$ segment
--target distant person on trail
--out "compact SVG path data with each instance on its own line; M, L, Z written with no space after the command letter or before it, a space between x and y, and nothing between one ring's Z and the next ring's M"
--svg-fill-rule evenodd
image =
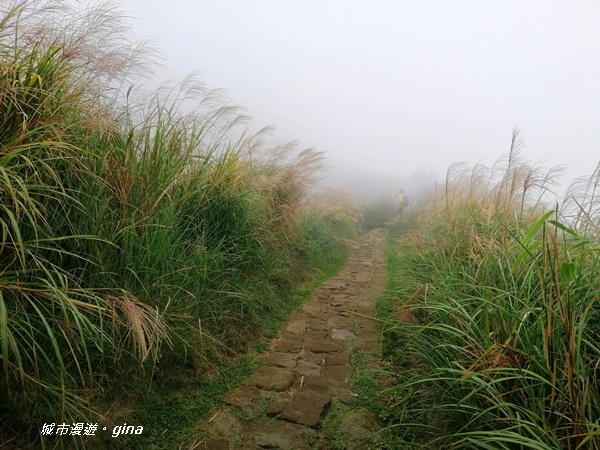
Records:
M398 214L402 216L404 209L410 205L409 199L408 198L404 192L402 188L398 191L397 202L396 201L397 210Z

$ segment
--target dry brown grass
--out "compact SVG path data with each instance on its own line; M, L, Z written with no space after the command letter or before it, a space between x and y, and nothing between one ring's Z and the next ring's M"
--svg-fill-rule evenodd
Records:
M479 216L489 221L496 217L501 216L511 222L515 217L519 220L525 220L529 217L537 217L545 208L547 202L552 200L551 196L563 170L561 167L546 168L539 164L531 164L521 159L520 155L524 141L520 130L514 129L510 152L496 161L491 167L479 163L471 167L463 163L453 164L448 170L444 189L438 189L431 205L427 208L433 216L444 210L452 224L456 221L453 217L457 212L472 208L476 209Z

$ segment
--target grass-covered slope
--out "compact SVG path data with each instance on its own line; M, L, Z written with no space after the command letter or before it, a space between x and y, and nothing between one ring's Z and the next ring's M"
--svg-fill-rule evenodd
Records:
M317 267L333 263L344 251L345 241L356 232L356 216L331 216L326 208L308 202L322 156L313 150L297 151L294 146L269 145L259 136L248 136L238 130L245 117L216 94L192 80L144 96L132 88L151 61L144 46L133 41L121 14L109 5L100 5L80 13L63 3L30 1L0 5L0 444L22 446L30 440L69 446L75 442L40 436L42 423L105 423L137 416L130 410L175 370L202 376L203 370L223 356L243 351L273 317L288 311L290 288Z
M500 160L494 167L456 168L450 171L445 189L434 202L410 219L393 225L389 238L390 286L388 298L381 304L381 312L387 319L386 352L393 364L393 386L386 390L389 448L536 449L600 449L600 386L599 382L600 328L598 234L597 196L598 172L588 182L577 185L561 208L544 205L544 193L551 188L555 172L532 166L518 159L519 137L516 133L509 158Z

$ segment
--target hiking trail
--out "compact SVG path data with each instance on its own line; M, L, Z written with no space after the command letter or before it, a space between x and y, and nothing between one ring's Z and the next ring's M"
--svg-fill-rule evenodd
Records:
M235 389L222 398L223 406L198 427L210 438L199 440L190 448L215 450L276 448L283 449L319 449L340 448L353 449L366 448L373 430L378 429L375 415L363 409L343 408L341 417L335 421L335 430L325 430L320 421L336 403L351 404L355 397L350 380L354 371L350 358L359 353L370 370L378 367L380 354L380 327L378 322L370 318L376 316L375 303L384 290L386 278L383 251L384 229L376 229L365 234L359 239L357 247L339 273L322 284L300 310L290 315L278 338L272 341L269 349L262 355L264 364ZM333 434L336 438L335 445L331 439Z

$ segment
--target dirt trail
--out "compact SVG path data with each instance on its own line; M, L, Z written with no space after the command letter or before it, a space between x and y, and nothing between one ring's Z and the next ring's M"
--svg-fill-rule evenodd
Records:
M270 448L293 449L338 448L342 445L349 449L363 448L371 431L377 428L371 413L346 408L333 433L320 429L319 422L327 413L328 406L341 402L348 403L355 395L349 380L353 372L350 357L358 352L366 358L369 367L377 367L380 351L378 322L363 316L375 317L375 302L380 296L385 284L384 256L382 252L384 229L370 231L360 239L358 248L338 275L323 283L310 300L303 305L301 310L291 315L279 337L272 342L271 347L263 356L265 364L244 381L242 385L223 397L223 408L202 424L201 429L211 438L197 442L194 448L215 450L226 449L253 449ZM336 438L335 444L331 440L333 434Z

